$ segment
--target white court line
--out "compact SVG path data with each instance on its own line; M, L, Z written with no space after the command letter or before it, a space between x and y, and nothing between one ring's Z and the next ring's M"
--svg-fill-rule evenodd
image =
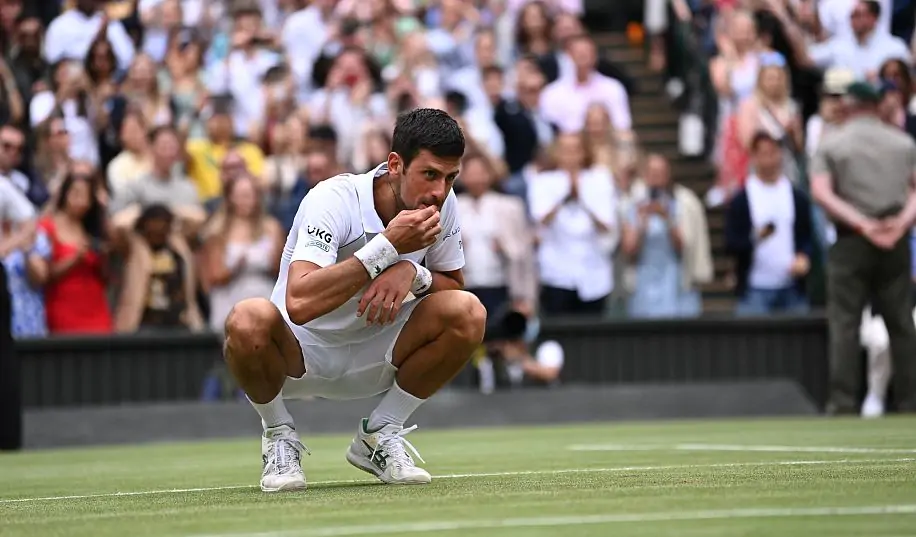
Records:
M916 449L898 448L841 447L833 446L822 447L775 445L746 445L724 444L682 443L684 444L666 445L640 444L635 445L621 444L582 444L570 445L567 449L574 451L666 451L670 450L679 451L721 451L754 452L803 453L831 453L854 454L916 454Z
M856 459L771 461L675 465L561 469L455 474L435 475L435 479L455 479L536 475L555 475L585 473L598 473L675 470L688 469L775 466L791 466L907 462L916 462L916 458L897 458L893 459ZM0 504L8 504L29 502L52 501L153 495L250 489L255 490L257 486L245 485L230 485L225 486L121 492L58 496L0 499ZM317 486L378 483L378 481L365 479L356 479L352 480L335 480L311 482L308 484Z
M846 507L745 509L625 514L559 516L481 520L434 521L414 523L342 526L323 528L251 533L239 533L198 535L194 537L339 537L359 535L415 533L479 529L571 526L622 523L638 523L668 521L685 521L760 518L884 515L903 515L916 514L916 505L901 505Z

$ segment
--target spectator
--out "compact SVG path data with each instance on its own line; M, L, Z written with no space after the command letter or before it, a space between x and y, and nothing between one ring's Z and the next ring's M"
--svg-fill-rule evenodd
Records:
M550 126L543 117L538 107L538 101L544 85L543 75L535 69L517 69L517 99L504 99L496 106L494 120L505 142L505 158L510 175L503 183L502 188L505 192L524 198L526 186L523 171L534 162L541 149L552 144L554 134Z
M37 149L34 159L34 168L39 180L51 194L58 191L71 166L70 149L71 145L69 132L63 117L57 115L49 118L37 126Z
M513 309L531 314L534 310L537 290L537 284L533 259L533 238L523 202L514 197L492 191L495 180L494 173L487 159L481 155L471 154L463 159L461 175L464 192L458 196L458 212L462 225L462 238L466 261L464 273L466 288L477 296L490 314L501 312L511 305Z
M146 10L140 13L144 23L143 52L157 63L162 63L166 56L168 51L169 36L181 27L183 20L182 5L180 0L161 0L155 7L153 12Z
M537 332L536 325L533 338L531 326L536 324L528 319L522 312L510 311L497 314L487 330L486 354L476 363L480 379L480 389L485 393L489 393L497 386L517 387L522 386L553 386L558 385L565 359L563 348L557 341L550 340L542 342L531 352Z
M780 142L768 132L762 131L754 136L751 146L755 173L748 178L745 188L734 197L729 207L726 222L726 247L736 257L737 289L740 300L737 311L739 315L761 315L777 313L807 313L808 303L805 293L805 279L810 269L810 257L813 251L813 245L810 203L805 195L793 185L785 173Z
M22 159L26 145L26 140L22 131L11 125L0 126L0 177L4 177L21 191L33 203L39 205L48 199L47 192L43 187L40 182L34 181L27 175L18 169L23 164Z
M337 166L333 160L332 153L318 149L312 149L306 156L305 171L296 181L287 197L281 200L276 210L276 216L287 233L292 227L299 206L307 193L320 182L337 174Z
M183 136L190 140L198 140L206 137L205 126L200 116L207 102L206 78L203 63L204 46L198 34L192 28L186 28L174 34L170 40L165 60L165 69L159 71L158 82L160 91L170 96L174 108L175 124Z
M315 92L307 105L311 113L311 121L313 125L325 123L332 125L338 136L339 141L337 159L343 163L351 163L354 154L355 144L367 120L388 125L389 117L385 95L377 91L376 84L370 72L366 55L361 49L345 49L335 59L328 75L325 87Z
M739 133L738 122L738 110L742 103L753 94L757 87L757 78L760 67L760 57L761 49L754 20L748 12L737 12L730 17L728 25L718 39L719 55L711 60L709 70L712 83L719 98L719 137L716 160L719 168L716 186L708 193L707 202L713 207L727 201L740 186L747 173L748 155Z
M489 68L499 67L497 63L496 36L492 30L480 30L475 36L474 47L474 63L452 73L446 80L445 86L446 90L460 91L466 95L469 109L477 113L492 115L493 107L484 87L484 77Z
M49 68L42 56L43 28L41 21L36 17L23 14L18 19L15 33L13 33L14 40L9 50L7 64L16 82L16 84L23 109L22 125L29 125L28 104L32 98L36 84L46 76Z
M559 169L541 173L532 178L528 188L528 195L530 211L539 228L538 256L541 286L541 305L546 315L577 314L599 315L603 312L605 300L612 290L613 282L611 255L616 245L619 230L617 226L613 180L607 170L592 168L591 157L587 153L582 136L577 134L563 134L557 138L554 149L554 157Z
M131 110L121 119L120 142L124 150L111 161L107 169L108 184L115 198L127 188L129 184L149 175L152 170L152 161L149 141L147 137L147 127L145 116L137 110Z
M292 14L287 18L283 26L281 39L301 95L305 95L311 90L312 68L319 57L326 42L333 40L334 22L332 18L337 0L317 0L307 3L307 7Z
M551 32L553 23L544 2L539 0L526 2L519 12L516 26L515 45L515 52L516 56L531 55L540 63L554 54L554 43L551 38Z
M132 333L138 331L185 330L201 330L204 325L196 300L196 269L191 252L180 236L173 233L173 215L167 206L155 203L145 207L136 222L136 238L133 242L124 272L124 277L116 315L116 328L118 332Z
M189 236L205 220L205 214L198 199L196 190L188 178L176 172L176 166L180 157L180 147L177 133L172 127L162 126L152 130L148 138L151 149L151 172L146 176L126 184L124 188L116 192L111 204L111 213L118 229L123 232L134 227L134 222L145 207L156 204L166 204L180 222Z
M631 293L628 306L629 316L639 318L678 317L693 317L701 315L702 307L699 286L712 280L712 263L708 229L702 202L688 189L672 182L669 162L661 155L650 155L646 160L640 195L632 202L625 227L622 247L632 264L630 280Z
M628 96L624 87L619 81L602 75L595 71L597 56L595 45L589 36L581 35L572 39L568 45L571 57L575 65L575 78L561 78L544 89L540 99L540 111L547 121L554 124L563 132L579 132L584 128L588 105L598 102L605 106L616 130L627 133L631 128L631 119Z
M806 154L811 159L816 153L821 141L829 134L835 131L842 124L845 119L842 97L846 94L846 89L855 79L852 71L840 68L831 68L825 73L820 101L819 112L808 120L806 131Z
M505 152L505 146L502 134L496 125L493 114L482 112L470 108L466 97L463 93L453 90L446 93L446 99L445 110L456 119L464 132L469 146L473 146L478 151L485 154L488 159L502 159Z
M880 30L877 25L881 14L881 4L873 0L859 0L856 5L851 16L852 35L839 35L827 42L809 46L809 53L813 61L819 66L824 68L833 66L846 67L852 70L859 79L866 78L873 82L877 82L878 71L883 63L891 59L901 59L911 64L911 57L907 44L900 39Z
M257 139L257 134L262 132L265 108L264 96L261 90L261 80L269 69L277 65L280 61L279 55L268 47L272 44L272 37L264 31L261 13L257 8L245 7L234 11L231 50L225 60L213 64L207 75L209 92L213 95L231 95L233 102L233 115L234 133L239 137Z
M292 190L295 183L305 170L306 160L306 150L309 144L305 123L300 116L294 114L289 117L280 128L275 131L272 147L274 152L266 161L264 176L259 187L261 191L265 193L266 206L274 208L282 200L286 199Z
M386 161L391 147L391 141L389 136L385 131L378 127L373 125L368 125L362 137L362 142L358 145L353 164L353 169L362 173L365 173L374 168L380 163Z
M204 250L203 277L210 292L210 328L218 333L222 332L226 318L234 305L240 301L250 298L269 298L273 289L285 240L285 235L278 222L265 214L256 183L249 177L243 177L226 184L226 202L214 216L208 227Z
M49 236L52 246L51 262L45 293L48 329L51 334L77 333L110 333L112 329L112 320L106 297L107 271L107 251L104 232L104 208L100 200L100 188L97 177L76 169L65 178L55 199L52 211L40 221L39 227Z
M856 0L820 0L816 6L816 10L820 24L828 36L839 39L848 39L856 36L857 17L856 8L860 2ZM895 2L894 0L882 0L876 2L879 6L879 14L875 29L882 34L890 34L892 13Z
M187 148L189 162L188 169L189 175L197 189L198 197L206 203L220 196L222 192L222 186L220 178L220 168L229 151L234 151L241 155L248 172L261 179L264 174L264 156L260 148L248 141L235 139L229 103L221 100L211 104L205 115L210 117L206 121L208 138L188 141Z
M382 76L392 90L397 91L399 98L406 92L419 103L428 99L440 97L442 92L441 78L436 59L427 46L425 34L420 31L414 31L405 35L402 39L398 56L382 72ZM398 90L399 81L403 85L403 89Z
M94 122L91 116L91 101L88 94L89 84L87 76L80 63L72 60L58 62L51 69L50 89L35 94L30 104L30 116L33 128L53 115L60 115L64 118L66 129L71 134L69 151L71 159L85 161L97 166L100 160L98 142L94 127Z
M134 46L123 25L118 21L109 21L107 16L103 13L101 0L76 0L74 9L66 11L59 16L49 25L45 41L44 53L48 62L54 64L66 59L83 62L93 41L103 34L112 43L119 67L125 70L132 63L135 51Z
M144 115L145 124L154 127L173 124L173 108L170 96L160 91L157 76L156 66L152 58L145 54L139 54L131 65L121 91L129 108L134 108Z
M798 180L798 167L794 155L804 147L803 138L804 134L800 112L798 107L791 97L791 90L785 60L780 54L773 52L760 54L759 62L761 66L757 79L757 90L741 104L738 113L738 131L745 152L749 151L751 143L756 133L764 131L780 143L783 150L782 162L785 167L785 174L794 184Z
M46 233L38 231L33 234L25 235L19 245L2 258L2 263L5 267L12 309L12 334L14 338L37 338L46 336L48 332L44 301L44 286L47 282L52 249Z
M11 258L28 249L35 239L35 209L23 192L0 170L0 262L0 317L0 338L7 337L12 320L9 316L16 315L10 311L17 307L12 305L14 298L22 288L18 273L16 260ZM23 150L24 142L17 130L6 126L0 128L0 160L9 159ZM0 341L0 350L11 352L4 341ZM16 319L21 319L24 314L19 314ZM19 305L25 306L20 300Z
M910 137L883 123L877 118L878 93L871 86L857 82L849 88L850 119L839 131L822 143L812 165L812 194L834 220L837 228L837 239L831 249L827 269L829 274L827 303L831 350L831 388L829 410L834 413L859 413L857 394L860 385L858 331L863 310L870 296L881 311L889 334L894 372L894 389L899 409L907 411L916 409L916 362L912 358L916 353L916 332L909 303L912 261L908 234L914 220L913 163L916 156L916 145Z

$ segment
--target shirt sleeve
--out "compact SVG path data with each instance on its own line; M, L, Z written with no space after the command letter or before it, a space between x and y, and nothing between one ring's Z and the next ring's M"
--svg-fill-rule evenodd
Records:
M22 192L12 184L10 180L4 177L0 177L0 179L3 183L0 188L0 215L5 215L12 222L18 224L30 220L36 216L36 210L34 206Z
M441 227L442 231L438 240L427 252L426 266L430 271L446 272L461 269L465 264L460 225L457 215L457 202L454 193L450 193L443 206Z
M607 102L608 112L615 130L628 131L632 129L632 119L628 95L623 85L617 80L611 79L612 84L609 86L610 90L607 96Z
M301 204L293 225L297 232L297 238L290 262L307 261L324 268L337 262L338 250L342 244L347 245L350 228L350 221L346 201L341 193L326 184L321 184L308 193Z
M817 174L832 174L831 158L829 152L829 142L822 142L819 146L813 157L810 168L810 172L812 175Z

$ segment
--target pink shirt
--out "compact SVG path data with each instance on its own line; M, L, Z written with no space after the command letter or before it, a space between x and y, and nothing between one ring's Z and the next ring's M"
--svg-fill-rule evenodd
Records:
M539 107L542 117L548 122L557 125L562 132L579 132L584 128L587 111L591 103L599 103L605 107L615 130L626 131L631 130L632 124L628 95L623 85L615 79L594 72L585 84L580 85L574 77L564 77L548 85L543 91L540 97Z

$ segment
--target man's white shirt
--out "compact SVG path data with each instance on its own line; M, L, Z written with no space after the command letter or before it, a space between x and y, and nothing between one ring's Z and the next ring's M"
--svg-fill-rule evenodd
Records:
M365 174L343 174L321 182L306 195L297 212L283 252L278 280L270 300L276 305L300 342L311 345L338 346L363 342L373 337L380 329L376 326L367 326L365 317L356 317L359 302L368 285L341 306L321 317L301 326L291 323L286 307L286 295L289 266L296 261L307 261L324 268L347 259L376 235L384 231L385 227L375 209L373 187L375 180L388 172L386 163ZM440 211L442 233L431 247L400 256L400 260L411 260L423 264L432 272L446 272L461 269L465 264L455 195L450 192Z

